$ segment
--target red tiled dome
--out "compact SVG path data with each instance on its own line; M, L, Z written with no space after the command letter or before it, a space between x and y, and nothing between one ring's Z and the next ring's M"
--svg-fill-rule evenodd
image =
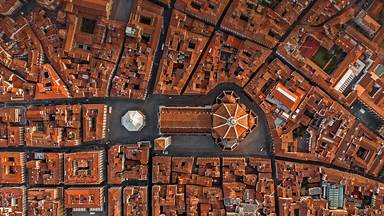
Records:
M244 108L244 107L237 103L223 103L213 108L213 124L212 129L214 137L219 137L223 139L239 139L243 138L246 134L246 132L249 128L249 120L250 115Z

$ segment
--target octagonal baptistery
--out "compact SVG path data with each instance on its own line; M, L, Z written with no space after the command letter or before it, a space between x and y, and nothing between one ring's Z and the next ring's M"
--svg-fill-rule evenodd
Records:
M225 91L220 95L218 96L215 103L212 108L212 135L218 145L224 149L222 150L232 150L236 148L241 140L242 140L256 127L257 123L257 116L249 109L245 105L241 103L239 97L237 97L233 91Z
M142 130L142 129L145 125L145 116L141 111L135 110L131 110L129 111L128 111L123 115L121 119L121 123L124 127L127 130L131 132L138 131Z

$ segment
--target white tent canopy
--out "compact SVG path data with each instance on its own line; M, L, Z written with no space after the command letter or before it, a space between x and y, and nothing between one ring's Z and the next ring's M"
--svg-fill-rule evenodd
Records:
M124 114L124 115L121 119L121 124L129 131L140 131L145 125L145 118L144 114L140 111L135 110L131 110Z

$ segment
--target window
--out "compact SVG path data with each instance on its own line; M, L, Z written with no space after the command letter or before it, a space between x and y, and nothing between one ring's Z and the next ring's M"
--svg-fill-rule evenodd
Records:
M93 34L96 26L96 20L94 20L83 17L82 22L81 28L81 32L87 33L89 34Z
M48 71L44 71L44 78L49 78L49 74Z
M191 42L189 42L188 47L188 48L193 49L195 49L196 45L195 43Z
M240 19L246 22L250 21L249 20L249 17L243 14L241 14Z
M364 160L365 160L368 155L369 151L363 148L364 147L359 147L359 148L356 154L358 157Z
M152 24L151 23L151 18L149 17L144 16L140 16L140 23L148 25Z
M196 1L192 1L191 3L191 7L195 9L200 10L201 9L201 5L197 2Z
M151 35L147 33L143 33L142 35L142 39L145 43L149 43L151 38Z

